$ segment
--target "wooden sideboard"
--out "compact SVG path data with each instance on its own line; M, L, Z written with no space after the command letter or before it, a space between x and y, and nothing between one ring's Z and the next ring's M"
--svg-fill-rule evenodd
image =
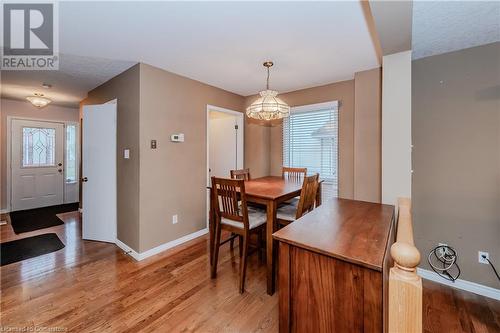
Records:
M389 251L394 241L394 206L341 199L332 199L305 216L273 234L274 239L279 240L279 320L280 332L382 332L387 330L387 315L383 308L387 308L388 284L388 274L392 261Z

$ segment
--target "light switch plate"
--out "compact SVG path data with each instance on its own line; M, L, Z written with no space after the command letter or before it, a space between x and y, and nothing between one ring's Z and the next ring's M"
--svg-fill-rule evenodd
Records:
M171 141L174 142L184 142L184 133L179 133L177 134L172 134L171 137Z
M124 159L129 159L130 157L130 149L124 149Z

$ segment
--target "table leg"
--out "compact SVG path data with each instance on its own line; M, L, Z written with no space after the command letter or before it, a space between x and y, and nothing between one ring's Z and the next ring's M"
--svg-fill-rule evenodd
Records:
M276 256L276 249L274 245L274 241L272 235L276 229L276 212L277 206L275 201L271 200L267 202L267 214L266 237L266 251L267 279L267 295L273 295L275 290L275 276L276 264L275 260Z
M322 203L322 183L321 181L318 185L318 187L316 197L316 207L320 206Z

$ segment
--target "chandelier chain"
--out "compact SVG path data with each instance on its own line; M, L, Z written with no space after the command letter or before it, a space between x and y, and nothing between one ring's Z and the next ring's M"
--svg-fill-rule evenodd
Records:
M270 67L267 67L267 77L266 90L269 90L269 85L270 71Z

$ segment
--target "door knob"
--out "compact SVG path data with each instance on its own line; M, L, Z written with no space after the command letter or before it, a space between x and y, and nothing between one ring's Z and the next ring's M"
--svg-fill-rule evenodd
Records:
M62 169L58 169L58 172L61 173L62 173Z
M58 166L62 166L62 163L58 163Z
M87 182L88 180L88 178L87 177L83 177L82 180L82 182Z

